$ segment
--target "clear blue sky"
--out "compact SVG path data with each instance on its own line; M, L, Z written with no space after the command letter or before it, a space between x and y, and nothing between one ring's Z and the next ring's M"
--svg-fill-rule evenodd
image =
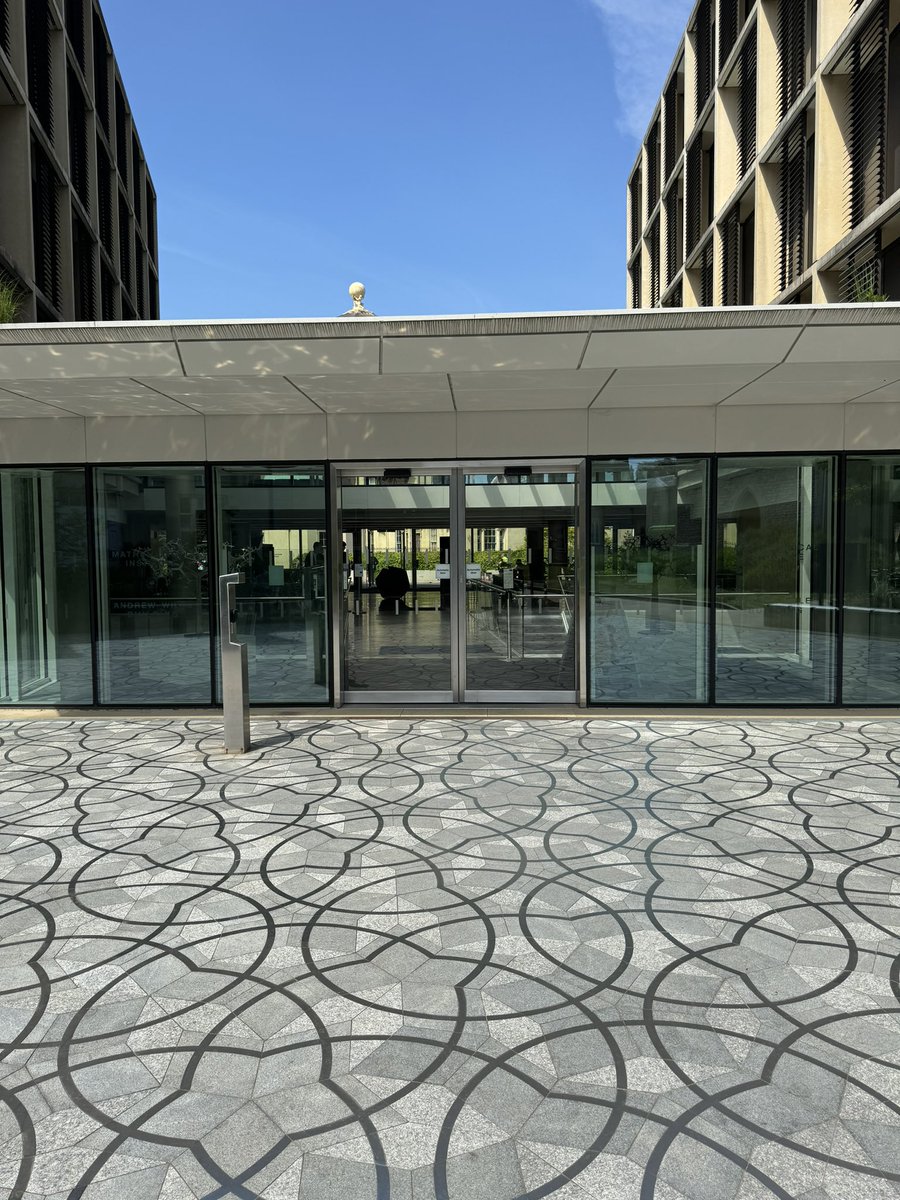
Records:
M693 0L255 0L103 0L103 9L159 197L161 315L165 318L328 316L348 308L347 286L355 278L367 283L367 303L381 315L612 308L624 307L625 183L644 128Z

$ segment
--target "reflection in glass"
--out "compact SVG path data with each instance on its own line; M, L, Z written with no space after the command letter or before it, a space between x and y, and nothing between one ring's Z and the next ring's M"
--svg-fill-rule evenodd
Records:
M707 700L708 609L706 595L706 538L707 464L705 460L632 459L594 462L592 472L591 521L591 698L593 702L635 701L677 703Z
M719 459L718 470L716 665L718 701L773 704L826 703L834 699L834 460L829 456Z
M448 476L417 475L406 478L388 473L376 476L344 477L341 487L341 524L345 563L343 687L349 692L382 693L426 693L451 699L450 481Z
M12 704L91 704L92 698L90 607L84 472L80 470L10 470L0 471L0 518L2 525L3 620L0 629L3 650L2 701Z
M843 697L846 703L897 704L900 700L900 457L896 456L849 457L847 464L846 503L844 637L843 658Z
M466 692L574 693L576 685L576 600L575 531L577 520L575 473L565 472L512 475L467 474L465 478L466 528Z
M327 601L324 467L279 467L275 469L220 468L215 471L219 519L219 571L243 571L246 582L237 589L237 637L248 645L248 671L251 702L323 703L327 698Z
M203 471L198 468L160 468L128 469L101 468L96 472L96 490L100 623L100 699L106 703L210 703L209 587L206 501Z

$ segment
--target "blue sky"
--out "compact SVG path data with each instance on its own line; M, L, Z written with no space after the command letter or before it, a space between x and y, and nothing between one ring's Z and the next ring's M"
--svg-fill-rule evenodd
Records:
M103 0L103 8L159 197L161 315L165 318L328 316L348 308L347 285L356 278L367 283L369 307L383 315L610 308L624 306L625 180L693 0L297 0L152 0Z

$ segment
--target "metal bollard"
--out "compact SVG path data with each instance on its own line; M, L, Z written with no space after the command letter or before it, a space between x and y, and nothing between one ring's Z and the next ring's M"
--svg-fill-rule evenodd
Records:
M236 608L235 586L244 582L244 573L220 574L219 582L220 646L224 733L224 748L226 753L246 753L250 748L250 727L247 646L235 640Z

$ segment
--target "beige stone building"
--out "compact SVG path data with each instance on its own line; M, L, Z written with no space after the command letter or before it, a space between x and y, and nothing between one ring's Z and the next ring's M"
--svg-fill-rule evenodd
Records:
M637 308L848 302L900 297L900 0L698 0L657 104L628 184L628 307Z
M18 285L25 297L21 321L152 319L159 318L156 217L156 195L99 5L89 0L0 0L0 274Z

